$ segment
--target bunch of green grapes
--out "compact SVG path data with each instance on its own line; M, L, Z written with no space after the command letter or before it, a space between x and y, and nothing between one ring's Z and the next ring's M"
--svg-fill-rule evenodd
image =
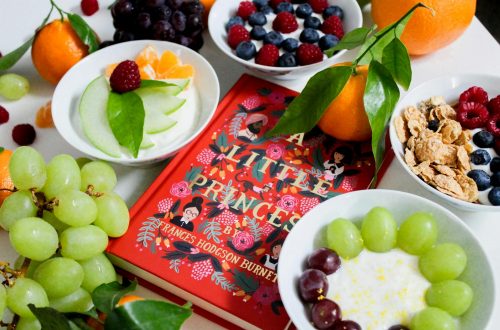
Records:
M56 156L47 164L36 150L30 147L19 147L12 155L9 166L10 175L17 190L6 199L0 208L0 226L9 232L9 238L12 246L21 255L17 267L26 259L30 259L30 264L24 277L17 278L11 287L0 286L0 317L6 307L21 317L17 329L39 329L40 325L27 305L32 304L38 307L52 307L62 312L86 312L92 308L91 292L100 284L116 281L116 274L114 268L103 252L108 245L108 237L119 237L127 231L129 223L129 213L126 204L113 190L117 181L115 172L108 164L98 161L87 162L80 168L76 160L70 156L63 154Z

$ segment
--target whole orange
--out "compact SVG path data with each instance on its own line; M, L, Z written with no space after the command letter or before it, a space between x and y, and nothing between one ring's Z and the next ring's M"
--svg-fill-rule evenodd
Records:
M416 9L405 28L401 38L411 55L421 55L433 52L448 45L458 38L466 29L470 24L475 13L476 5L476 0L372 0L372 7L371 12L374 23L381 29L395 22L416 4L420 2L433 9L420 8Z
M3 202L12 192L8 190L14 190L14 185L10 176L9 169L9 165L10 159L12 155L12 150L3 149L0 153L0 207Z
M215 1L216 0L200 0L200 1L203 5L205 9L203 15L203 20L206 27L206 25L208 18L209 13Z
M368 71L368 65L357 66L355 75L351 75L349 79L339 95L328 106L318 124L323 132L335 138L347 141L365 141L371 139L371 128L364 107L363 98ZM341 66L351 65L349 63L342 63Z
M88 54L88 48L80 39L72 28L70 22L57 19L43 27L36 35L32 47L31 55L33 64L41 76L46 80L53 84L57 84L64 74L75 64Z

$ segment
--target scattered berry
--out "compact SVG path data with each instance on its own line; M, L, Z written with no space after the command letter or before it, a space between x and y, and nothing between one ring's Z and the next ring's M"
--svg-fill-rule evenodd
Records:
M323 54L321 50L318 46L311 44L303 43L305 44L301 44L297 50L297 58L300 65L306 65L315 63L320 62L323 60Z
M282 42L283 42L283 37L279 32L273 31L269 31L265 36L263 40L264 42L264 44L272 44L278 47L280 47Z
M490 179L491 185L494 187L500 187L500 172L499 172L492 174L492 175Z
M281 46L283 49L284 50L288 52L295 52L299 45L299 41L293 38L287 38L282 42Z
M336 36L340 39L344 36L344 32L341 19L337 16L331 16L326 19L325 20L321 26L321 31L326 34L332 34Z
M428 125L428 129L429 129L435 132L438 130L439 124L439 120L432 120L430 121L429 121Z
M297 7L296 12L297 17L305 19L304 18L311 16L312 12L313 12L312 7L307 3L303 3L305 4L301 4Z
M12 137L13 139L17 144L22 146L31 145L34 141L36 137L36 132L33 126L29 124L19 124L14 127L12 131Z
M470 159L473 164L478 165L487 165L491 160L491 158L490 154L485 150L483 149L479 149L474 151L470 154Z
M282 33L290 33L296 31L298 28L298 24L296 19L294 15L288 12L279 12L273 22L273 29Z
M309 4L310 4L312 8L315 13L322 13L329 5L327 0L309 0Z
M323 18L325 19L331 16L337 16L342 20L344 16L344 13L342 9L338 6L333 5L326 8L323 12Z
M481 148L489 148L493 146L495 141L495 138L490 132L483 130L474 134L473 139L474 144Z
M297 61L295 55L291 53L285 53L279 57L277 64L280 67L293 67L297 66Z
M283 2L279 3L275 10L276 15L277 14L281 12L288 12L292 14L294 13L294 9L292 4L287 2Z
M245 24L244 20L241 17L237 16L233 16L235 17L231 17L228 22L227 22L225 26L227 32L230 28L236 25L239 25L244 26Z
M491 114L500 114L500 95L499 95L494 98L493 98L489 101L487 106Z
M304 21L304 28L308 28L319 29L321 26L321 22L319 18L312 16L308 16Z
M491 116L488 120L486 124L486 129L493 135L497 138L500 138L500 114L496 114L496 115Z
M253 0L254 5L259 9L263 6L264 6L268 5L269 1L270 0Z
M259 40L263 40L265 36L267 33L265 29L261 26L256 26L250 31L250 35L252 39Z
M261 12L266 15L272 13L273 11L273 10L270 6L266 5L267 6L263 6L260 8L260 12Z
M265 44L259 51L254 61L258 64L270 66L275 66L279 58L279 51L278 47L272 44Z
M492 189L491 190L488 194L488 198L491 204L497 206L499 206L500 204L500 187L496 187Z
M479 128L484 126L488 119L489 114L485 106L481 104L473 102L463 102L459 104L457 112L457 117L458 121L462 124L462 126L468 129L472 129Z
M310 28L305 28L301 33L299 38L301 42L310 43L312 44L318 42L320 38L319 34L317 31L317 30Z
M82 12L87 16L91 16L92 15L99 10L99 5L97 0L82 0L81 3L80 2Z
M253 42L249 41L244 41L239 44L236 48L236 55L240 58L244 59L245 60L249 60L253 58L255 56L256 52L256 48Z
M292 1L290 0L270 0L269 3L270 6L274 9L276 9L279 4L283 2L287 2L289 3Z
M485 105L488 103L488 95L486 91L480 87L474 86L461 93L459 100L460 103L467 102L472 102L479 103Z
M9 112L2 106L0 106L0 124L2 124L8 122L9 118Z
M228 34L228 43L231 48L235 50L238 45L238 44L244 41L249 41L250 39L250 35L249 33L243 26L239 25L235 25L230 28Z
M249 24L252 26L261 26L266 24L267 22L267 20L266 15L260 12L256 12L252 14L251 14L249 18L248 19Z
M491 186L490 181L490 176L484 171L475 169L468 172L467 176L473 179L475 182L477 186L479 191L483 191L487 189Z
M237 15L246 20L248 19L250 15L257 11L257 9L254 3L250 1L243 1L241 2L240 3L237 11Z
M334 35L327 34L327 35L322 36L319 41L319 47L324 51L331 48L335 46L339 43L339 38Z
M494 173L500 172L500 157L496 157L494 158L493 158L490 164L490 170Z
M118 64L118 65L113 71L110 77L110 85L113 91L121 93L127 92L139 88L141 83L139 68L135 62L130 60L126 60Z

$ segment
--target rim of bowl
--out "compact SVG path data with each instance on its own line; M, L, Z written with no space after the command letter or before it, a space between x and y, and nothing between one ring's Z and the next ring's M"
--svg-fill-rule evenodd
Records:
M211 8L208 20L208 27L210 36L219 49L225 54L242 65L251 67L265 73L270 71L278 73L285 73L283 74L294 72L306 68L310 69L311 68L319 67L335 60L341 56L347 51L346 49L338 51L335 55L320 62L302 66L290 67L278 67L262 65L239 58L231 51L225 49L226 44L216 33L218 30L218 25L223 23L216 21L214 13L222 9L226 3L235 3L235 0L217 0ZM355 28L363 27L363 15L359 4L354 0L347 0L351 2L356 15L353 19L358 22ZM221 29L224 29L223 24Z
M55 103L57 109L63 107L58 107L58 95L65 92L64 87L65 80L71 75L75 74L83 65L94 60L98 56L105 56L109 53L114 52L118 52L122 48L137 47L138 52L148 45L156 46L159 44L164 45L171 49L181 48L183 52L187 52L196 57L203 63L204 69L212 77L216 94L214 98L216 100L213 106L210 110L206 121L199 126L197 130L192 132L189 137L177 145L168 147L160 153L140 158L123 159L111 157L103 152L97 153L98 149L85 137L89 144L89 148L84 150L75 144L72 139L68 139L65 133L66 129L60 129L62 123L58 116L54 115L54 123L56 128L63 138L67 142L74 148L90 156L103 160L124 165L139 165L145 163L152 163L158 161L163 160L165 155L174 155L182 148L194 140L206 127L213 117L216 111L220 94L220 87L218 77L211 64L200 54L186 47L176 43L166 41L145 39L143 40L136 40L124 42L109 46L85 57L67 71L55 88L52 100L53 110ZM69 109L69 111L77 111L77 109ZM72 125L70 130L74 131Z
M306 213L302 218L313 212L318 208L326 208L328 203L334 200L338 203L342 203L342 199L352 198L352 195L367 195L367 199L370 194L379 194L398 195L405 198L414 199L416 203L426 203L446 214L450 219L469 235L472 241L478 245L485 258L486 269L492 276L492 290L493 292L491 309L489 317L486 323L486 327L490 324L497 300L496 297L497 287L493 270L489 256L484 249L479 239L471 229L459 217L443 206L433 201L417 195L406 192L396 190L384 189L369 189L365 190L360 190L347 193L335 197L321 203ZM307 226L306 221L299 221L291 230L284 242L281 253L288 250L292 241L287 238L293 235L300 235L299 232L302 227ZM279 292L285 292L287 289L284 283L280 279L284 275L280 276L280 270L279 266L277 271L278 285ZM286 311L290 308L288 300L282 299ZM289 314L292 321L294 316ZM392 196L388 196L389 200Z
M500 84L500 76L497 76L489 74L480 74L468 73L466 74L459 74L443 75L423 82L418 85L405 94L403 98L399 100L396 106L396 109L391 116L389 132L391 145L402 145L397 136L395 128L394 121L402 112L404 104L403 104L406 98L416 92L426 88L427 85L438 81L448 81L458 79L466 79L472 81L480 79L488 79L497 80ZM394 152L397 159L407 173L422 187L428 191L441 198L451 205L472 211L472 209L489 212L500 212L500 206L471 203L447 195L434 188L423 181L414 173L410 169L399 152Z

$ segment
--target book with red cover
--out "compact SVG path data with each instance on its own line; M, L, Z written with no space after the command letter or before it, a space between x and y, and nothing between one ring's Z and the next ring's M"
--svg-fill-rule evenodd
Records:
M219 104L215 118L198 138L175 157L132 208L130 227L125 236L111 241L108 252L114 263L125 270L202 308L240 327L251 329L285 329L290 322L279 296L276 273L279 266L279 254L285 237L302 215L324 200L346 192L368 188L374 175L374 163L369 143L350 143L336 140L323 134L316 129L308 133L269 139L264 138L264 133L275 125L297 92L248 75L243 75Z

